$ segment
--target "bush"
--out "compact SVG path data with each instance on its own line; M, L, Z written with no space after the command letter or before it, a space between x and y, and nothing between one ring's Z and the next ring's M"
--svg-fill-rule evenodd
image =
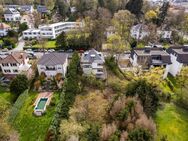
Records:
M19 75L16 76L12 81L10 85L10 92L15 95L15 101L17 99L19 95L25 91L27 88L28 90L29 84L28 78L24 75L19 74Z
M128 137L128 141L153 141L153 137L150 132L142 128L137 128L133 130L129 133Z
M154 115L154 114L156 111L159 104L159 100L158 96L159 92L156 88L157 87L149 83L144 79L139 79L139 80L132 82L128 84L127 89L126 95L129 96L138 96L141 101L142 106L143 104L144 110L144 111L148 117L149 116Z

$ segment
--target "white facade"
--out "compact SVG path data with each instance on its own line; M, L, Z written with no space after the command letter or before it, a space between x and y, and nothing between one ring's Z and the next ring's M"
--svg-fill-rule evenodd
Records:
M54 39L60 34L63 32L67 32L73 30L75 30L83 26L82 25L80 22L61 22L57 23L48 25L39 26L39 29L29 29L23 32L23 37L26 38L39 38Z
M169 65L169 67L167 71L167 73L169 73L173 76L175 76L180 73L183 66L183 63L178 62L177 60L177 56L173 55L175 54L170 54L172 63L173 64Z
M4 74L9 74L14 75L19 74L24 71L27 71L30 67L31 65L28 64L29 59L27 57L22 63L18 63L17 61L17 63L13 62L13 64L11 61L6 63L0 63L0 66L2 70L3 75Z
M66 32L80 28L82 26L80 22L58 22L60 23L56 23L48 25L39 26L40 31L42 39L43 38L54 39L60 34L63 32Z
M23 31L23 38L26 39L39 39L40 37L40 30L36 29L30 29Z
M82 54L81 61L81 66L83 70L83 73L86 75L93 75L97 77L98 78L106 78L105 74L104 63L105 62L104 57L102 53L97 51L93 49L89 51L86 51L86 52Z
M0 37L6 36L8 33L8 31L12 28L10 26L3 23L0 23Z
M131 28L131 36L136 39L139 40L137 39L141 40L145 37L149 35L149 31L147 30L147 26L142 24L138 24L134 26Z
M60 73L64 76L62 77L65 77L67 70L68 63L68 59L67 58L64 64L52 65L46 66L48 65L42 65L38 64L37 67L39 74L39 76L42 72L46 74L47 77L53 77L57 74Z
M157 33L161 38L166 39L170 39L172 34L172 31L166 31L158 30Z
M5 21L15 21L13 22L17 21L20 21L21 17L19 12L15 9L13 8L9 8L9 9L5 11L4 15Z

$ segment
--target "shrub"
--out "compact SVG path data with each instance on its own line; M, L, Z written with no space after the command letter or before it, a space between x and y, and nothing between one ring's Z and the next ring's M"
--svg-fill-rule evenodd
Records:
M153 137L150 132L142 128L137 128L133 130L129 133L128 137L128 141L153 141Z
M17 99L17 97L27 89L28 89L29 85L29 82L26 76L24 75L23 75L19 74L21 75L17 75L12 81L10 85L10 92L15 95L15 99Z

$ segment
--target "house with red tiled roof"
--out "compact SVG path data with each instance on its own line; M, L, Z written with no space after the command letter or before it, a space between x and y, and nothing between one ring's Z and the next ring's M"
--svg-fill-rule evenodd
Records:
M8 33L8 31L12 28L10 26L4 23L0 23L0 37L6 36Z
M20 52L13 52L4 58L0 60L0 66L2 70L2 73L5 74L20 74L21 72L28 71L31 66L32 65L28 64L29 58L28 58L26 53Z

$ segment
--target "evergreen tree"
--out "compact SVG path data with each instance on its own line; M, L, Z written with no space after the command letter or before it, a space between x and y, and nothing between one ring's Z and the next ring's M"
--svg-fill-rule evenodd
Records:
M129 1L126 6L126 9L130 11L131 13L135 14L138 19L140 18L138 17L142 14L142 10L141 12L143 5L143 0L129 0Z

